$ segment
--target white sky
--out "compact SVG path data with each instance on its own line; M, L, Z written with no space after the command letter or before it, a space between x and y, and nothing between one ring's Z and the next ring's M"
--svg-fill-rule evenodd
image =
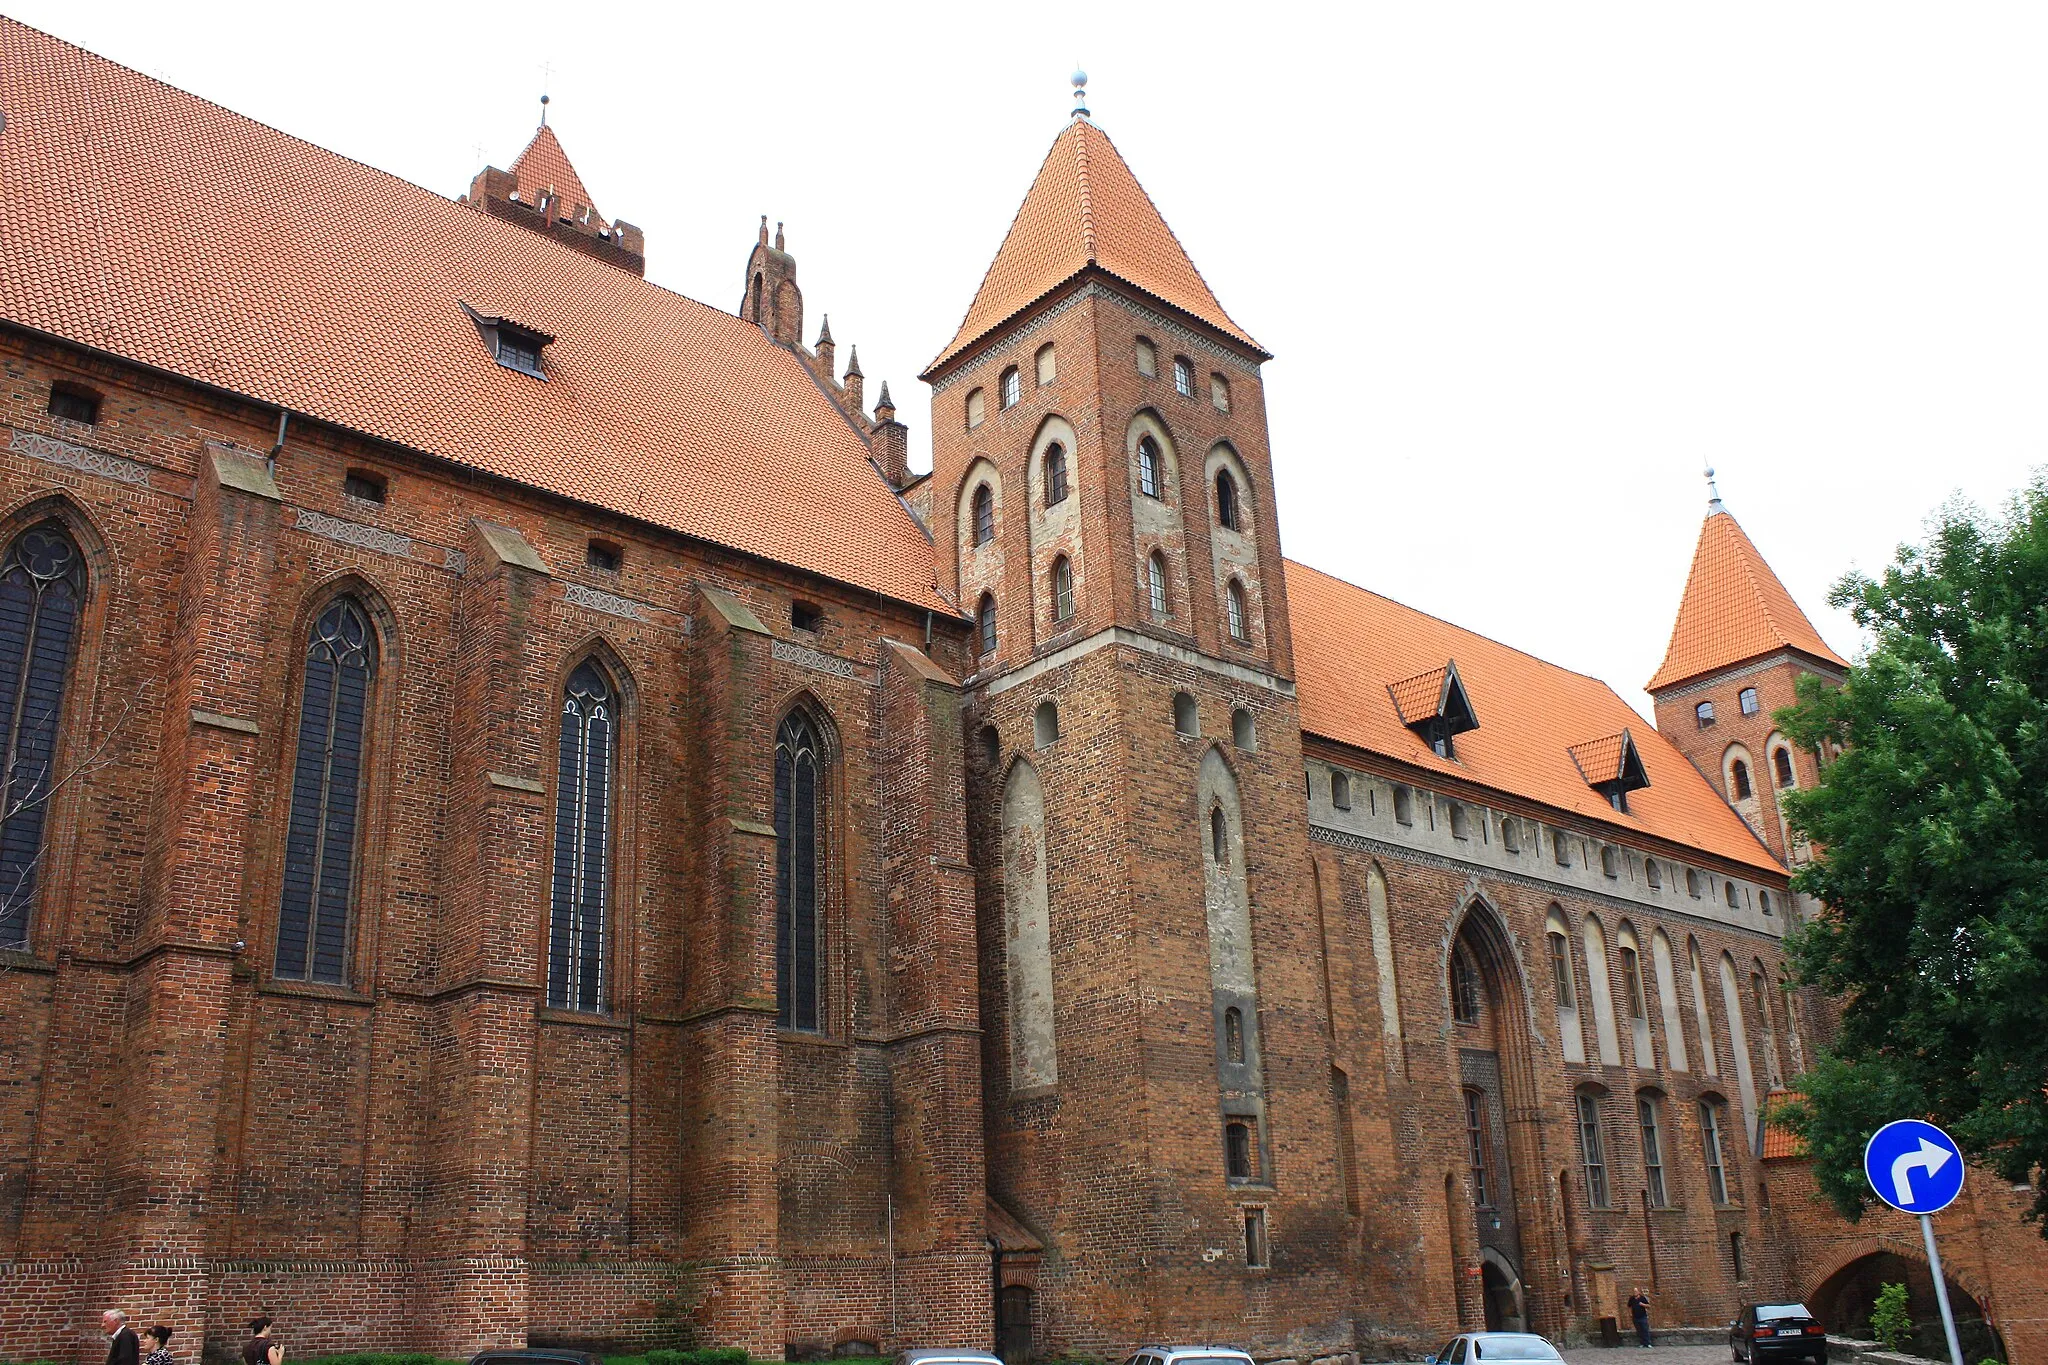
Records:
M1632 702L1661 658L1705 503L1700 466L1715 463L1728 504L1833 645L1852 652L1856 632L1822 600L1843 569L1880 567L1952 491L1995 506L2048 458L2048 61L2048 6L1845 4L1020 4L221 4L14 0L12 15L297 135L453 196L484 161L505 165L531 136L546 62L555 127L603 213L646 229L650 279L732 310L759 213L786 221L813 332L828 311L840 346L858 343L871 392L887 377L926 465L929 396L914 376L950 337L1069 106L1068 73L1086 66L1093 108L1234 318L1278 357L1265 368L1283 532L1290 555L1613 684Z

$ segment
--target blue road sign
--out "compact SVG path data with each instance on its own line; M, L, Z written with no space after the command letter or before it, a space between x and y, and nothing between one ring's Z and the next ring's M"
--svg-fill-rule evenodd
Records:
M1866 1146L1864 1165L1867 1179L1879 1198L1900 1211L1917 1215L1934 1214L1949 1205L1960 1193L1964 1176L1964 1163L1957 1144L1940 1128L1920 1120L1907 1119L1890 1122L1874 1133Z

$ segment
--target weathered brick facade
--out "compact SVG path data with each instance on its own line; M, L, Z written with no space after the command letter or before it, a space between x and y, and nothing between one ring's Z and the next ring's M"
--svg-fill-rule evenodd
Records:
M1721 1323L1744 1297L1819 1292L1868 1252L1917 1253L1884 1219L1852 1230L1817 1205L1796 1159L1760 1159L1753 1141L1773 1083L1795 1081L1825 1005L1779 991L1787 873L1769 854L1559 804L1308 724L1268 449L1259 348L1227 321L1099 132L1080 124L1102 232L1131 232L1042 287L1006 252L932 381L934 471L908 475L904 429L823 336L806 350L794 260L761 229L741 306L913 513L941 609L628 513L597 479L580 499L0 317L0 547L55 521L88 563L27 945L0 958L0 1358L91 1358L95 1314L109 1304L221 1347L258 1311L279 1315L294 1354L572 1340L646 1346L690 1336L771 1356L950 1344L1116 1356L1141 1339L1235 1339L1273 1356L1393 1355L1485 1321L1592 1332L1636 1283L1655 1286L1661 1322ZM374 631L343 979L284 980L276 970L312 623L346 595ZM548 1004L565 685L591 659L617 691L601 1009ZM800 710L820 737L819 1027L779 1027L777 727ZM1759 793L1737 809L1782 858L1766 718L1809 662L1791 657L1688 678L1659 693L1659 727L1720 791L1726 742L1747 744ZM2040 1248L2008 1197L1979 1183L1952 1267L2024 1365L2043 1360ZM639 230L528 204L518 163L473 187L484 228L637 274ZM1705 1113L1720 1115L1723 1188L1711 1191ZM64 386L96 396L90 422L55 410ZM1663 1197L1646 1160L1645 1112L1658 1127ZM1733 694L1754 673L1763 707L1745 717ZM1698 729L1693 704L1712 692L1721 728ZM996 604L992 650L974 618L984 593Z

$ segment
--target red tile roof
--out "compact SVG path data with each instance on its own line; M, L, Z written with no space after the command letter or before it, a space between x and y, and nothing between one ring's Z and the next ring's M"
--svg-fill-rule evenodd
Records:
M0 18L0 204L0 319L674 531L799 567L902 601L943 608L930 541L870 464L867 445L795 358L753 326L548 239L279 132L19 24ZM545 382L495 364L463 306L513 318L560 339L547 348Z
M1098 267L1260 352L1262 348L1230 319L1106 133L1087 120L1075 119L1055 140L956 334L926 371L927 376L994 328L1089 267Z
M1388 684L1388 691L1398 719L1405 725L1412 726L1439 715L1444 701L1445 687L1450 675L1450 666L1446 664Z
M507 169L516 177L521 197L525 202L537 204L542 195L555 195L561 200L554 216L567 216L575 213L579 206L590 210L594 226L602 227L606 224L569 160L552 128L542 125L527 146Z
M1784 874L1784 869L1690 762L1602 681L1556 666L1298 563L1286 564L1302 724L1305 732L1607 826L1681 844L1763 873ZM1387 685L1439 668L1451 657L1482 725L1458 737L1456 761L1441 759L1402 722ZM1615 811L1589 784L1571 750L1607 738L1618 749L1620 731L1644 730L1633 742L1651 785L1630 794L1627 813Z
M1588 784L1619 781L1623 775L1622 766L1632 735L1626 729L1621 732L1584 743L1569 746L1568 751Z
M1716 503L1703 525L1665 659L1646 687L1653 692L1699 676L1786 649L1844 669L1848 664L1826 644L1734 518Z
M1805 1098L1802 1092L1782 1090L1771 1093L1766 1102L1763 1149L1761 1155L1766 1160L1807 1156L1807 1150L1803 1141L1778 1119L1779 1111L1785 1104Z

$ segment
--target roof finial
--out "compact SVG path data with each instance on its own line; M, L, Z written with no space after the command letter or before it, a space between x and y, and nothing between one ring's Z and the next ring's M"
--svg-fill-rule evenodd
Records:
M543 79L543 92L540 98L541 110L540 127L547 127L547 115L550 99L548 88L551 82L552 62L543 62L541 68Z
M776 230L774 240L775 250L780 251L784 250L784 239L783 222L778 221L776 225Z
M541 116L540 123L542 127L546 127L547 123L547 107L550 102L550 96L545 93L540 97L541 109Z
M1715 469L1709 464L1704 471L1710 495L1709 508L1710 514L1725 511L1715 480Z
M1077 67L1071 77L1071 83L1074 88L1074 106L1070 118L1085 120L1090 119L1090 113L1086 103L1086 86L1088 78L1087 73Z
M766 213L761 215L758 238L758 244L764 246L768 244L769 238Z

